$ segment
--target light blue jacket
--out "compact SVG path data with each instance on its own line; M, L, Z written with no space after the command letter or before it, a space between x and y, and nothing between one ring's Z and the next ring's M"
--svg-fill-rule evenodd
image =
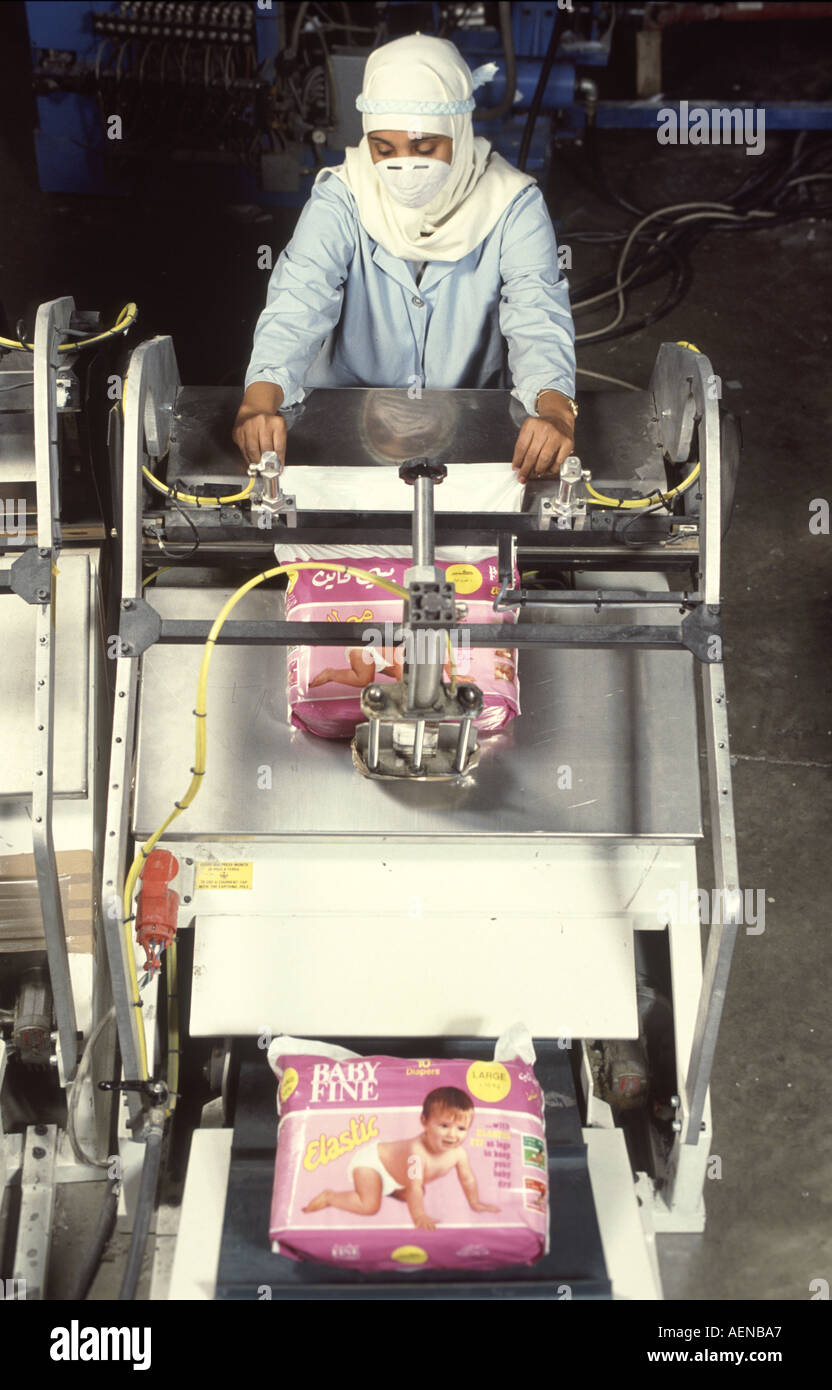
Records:
M262 379L282 386L285 406L299 403L313 387L413 387L417 382L426 389L509 388L531 415L538 393L548 387L575 396L574 331L566 281L559 268L554 230L540 188L531 184L516 195L485 240L456 262L428 262L417 287L415 264L392 255L365 232L352 194L341 179L329 173L314 185L291 240L271 270L266 305L258 320L245 386Z

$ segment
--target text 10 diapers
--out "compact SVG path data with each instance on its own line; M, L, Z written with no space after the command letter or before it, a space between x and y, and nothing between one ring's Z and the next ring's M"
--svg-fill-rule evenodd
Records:
M279 1037L270 1045L269 1062L278 1080L279 1127L270 1228L272 1248L281 1255L365 1271L489 1269L533 1263L545 1253L548 1227L547 1161L541 1090L534 1074L532 1044L520 1049L532 1062L506 1047L513 1060L474 1061L427 1058L361 1057L340 1048Z

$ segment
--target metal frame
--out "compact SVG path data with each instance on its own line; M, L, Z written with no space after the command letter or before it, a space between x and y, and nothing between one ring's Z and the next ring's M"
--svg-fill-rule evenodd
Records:
M0 593L13 593L36 606L34 715L35 725L32 812L33 854L43 921L45 944L57 1025L57 1055L60 1080L65 1085L75 1074L78 1056L76 1012L72 988L52 826L54 752L55 645L55 580L62 539L59 510L59 479L57 378L60 367L59 345L66 336L75 307L72 297L63 297L39 306L36 319L33 353L34 383L34 429L37 519L37 546L29 545L11 567Z
M738 919L739 897L720 619L721 469L719 410L711 364L705 355L680 344L663 344L650 382L665 455L677 465L690 457L694 427L698 427L700 462L700 533L698 550L687 549L683 563L699 562L697 592L666 596L665 604L678 606L683 620L667 628L651 625L515 628L511 639L517 645L683 647L693 652L701 664L716 886L730 906L728 923L711 926L692 1049L683 1074L680 1143L698 1145ZM126 1076L137 1075L137 1036L133 1009L126 990L126 961L119 892L124 876L139 655L155 642L205 642L209 623L161 619L141 597L141 460L166 453L178 378L171 338L156 338L133 353L126 396L124 536L121 643L118 663L104 878L105 901L117 900L118 908L107 914L107 933ZM531 517L490 517L488 540L500 531L501 551L512 534L544 549L554 548L569 564L582 564L588 532L537 529ZM290 644L297 640L297 623L228 621L223 632L224 642ZM362 639L361 625L303 624L303 642L314 646ZM563 593L534 596L534 603L613 609L624 601L621 593L600 591L565 598ZM330 534L350 538L349 526L333 526L333 518L298 512L290 534L310 541L323 523ZM472 646L496 646L503 628L482 624L465 627ZM644 553L612 546L606 536L602 545L628 568L644 567ZM380 532L394 524L409 538L400 517L375 517ZM663 551L657 540L657 557L665 565L682 561L678 551ZM656 594L633 592L630 606L656 604ZM526 596L505 586L501 602L522 603Z
M706 613L716 621L708 639L711 656L701 662L702 684L715 885L721 903L728 905L726 923L710 925L702 986L693 1043L685 1077L686 1102L681 1141L691 1146L698 1143L735 940L740 901L722 642L720 624L721 542L721 455L718 398L713 388L716 378L707 356L679 344L662 344L650 382L666 452L674 463L686 462L690 454L694 425L698 425L701 494L699 586Z
M126 869L139 664L127 654L129 647L120 638L117 660L105 838L102 902L104 906L104 926L124 1073L130 1081L139 1077L139 1036L135 1010L128 988L128 963L121 896ZM141 592L142 463L149 453L157 457L167 452L174 402L180 381L171 337L163 336L144 342L132 354L123 394L124 438L121 604L125 612L139 603ZM128 1105L132 1118L141 1110L141 1100L136 1092L128 1092Z

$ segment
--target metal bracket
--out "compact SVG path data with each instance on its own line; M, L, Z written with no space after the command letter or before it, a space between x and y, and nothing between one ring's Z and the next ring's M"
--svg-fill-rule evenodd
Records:
M28 603L33 605L48 602L51 594L52 564L52 552L32 546L16 559L10 567L10 588Z
M121 605L122 610L119 628L119 653L127 657L137 657L159 640L162 632L162 620L157 611L144 599L123 598Z
M436 629L455 625L456 620L455 607L455 586L448 582L424 581L414 580L409 583L409 606L408 625L413 628Z
M368 722L357 726L352 746L353 763L366 777L383 779L434 780L458 779L474 769L479 759L475 721L482 711L483 693L472 683L464 682L453 696L448 686L442 684L432 707L410 708L407 703L408 689L401 683L371 684L362 691L361 708Z
M720 663L723 659L723 647L721 613L717 606L700 603L682 619L680 626L683 643L699 661L707 663Z

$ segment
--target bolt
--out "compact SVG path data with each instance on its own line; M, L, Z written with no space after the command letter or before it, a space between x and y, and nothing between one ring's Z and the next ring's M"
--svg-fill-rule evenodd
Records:
M33 1147L32 1154L33 1158L38 1159L43 1159L46 1155L46 1150L39 1146Z
M677 1120L673 1120L671 1124L672 1130L677 1133L680 1133L682 1129L682 1125L681 1121Z
M384 690L378 684L370 684L365 691L365 699L367 704L371 709L380 710L386 705L386 696Z
M186 857L185 861L186 865L192 865L194 861L191 857Z
M679 1108L681 1103L680 1097L677 1095L673 1095L670 1099L671 1106L675 1109Z
M191 896L186 894L183 898L183 902L187 904L191 902Z
M41 558L48 558L50 554L49 548L39 548L38 553Z
M131 655L133 651L133 645L130 643L122 640L121 649L123 655Z
M36 1125L35 1128L35 1134L42 1137L47 1134L48 1130L46 1125Z
M123 610L128 611L132 609L134 605L133 600L129 598L123 598L121 602L121 606Z
M457 699L460 704L467 707L472 708L478 703L478 693L472 685L468 684L463 684L459 689L457 693Z
M45 588L41 587L36 590L36 596L40 601L44 602L48 600L49 596L49 591Z

